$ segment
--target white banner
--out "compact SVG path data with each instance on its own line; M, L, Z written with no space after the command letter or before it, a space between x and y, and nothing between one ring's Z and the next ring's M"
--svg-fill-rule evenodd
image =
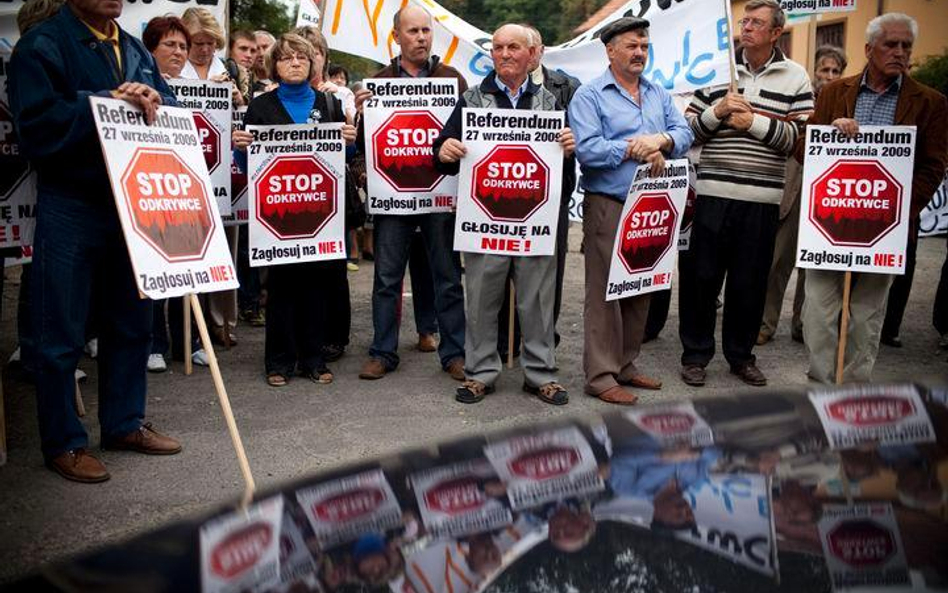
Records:
M407 215L434 212L451 212L454 208L458 184L457 176L443 175L435 170L432 149L432 145L453 110L458 98L458 83L456 79L437 78L403 79L365 79L362 85L375 96L366 102L364 111L366 156L367 209L370 214Z
M256 503L245 510L238 510L203 525L200 529L201 573L202 590L206 593L239 593L245 591L263 591L280 584L279 560L281 528L284 504L282 495Z
M875 591L893 587L903 591L911 584L905 552L893 508L890 503L868 503L852 505L823 505L819 526L820 539L834 591Z
M805 15L856 11L856 0L780 0L781 7L788 17Z
M805 129L806 141L796 265L801 268L893 274L904 274L909 223L916 130L914 126L861 126L858 134L850 139L831 126L810 126Z
M90 103L108 170L114 196L139 290L147 298L162 299L193 293L213 292L238 288L234 266L224 235L223 226L204 159L194 119L188 110L176 107L160 107L154 123L147 125L142 112L128 102L91 96Z
M931 201L922 211L920 216L919 237L942 235L948 232L948 173L937 190Z
M247 224L249 216L248 195L247 172L240 170L235 159L232 158L230 170L231 198L231 215L223 218L225 226ZM235 108L232 112L232 130L243 130L247 106Z
M689 164L686 158L666 162L666 168L660 176L653 178L649 176L649 165L643 165L638 168L623 207L614 243L605 299L609 301L671 288L671 279L677 257L679 233L689 186Z
M506 486L509 500L514 510L536 507L549 502L601 491L604 486L592 449L578 429L570 427L527 436L515 437L485 446L485 454Z
M0 44L0 249L20 246L31 245L35 228L36 206L36 175L27 160L21 157L12 113L7 96L7 72L12 50Z
M231 215L232 202L231 197L231 160L232 94L233 82L219 83L202 80L175 79L167 81L178 102L179 106L192 111L200 140L205 162L211 178L219 211L223 218Z
M869 385L865 386L852 386L841 389L809 391L808 396L821 421L832 450L854 449L864 444L884 445L900 445L935 441L935 433L924 405L916 388L909 385L900 386Z
M564 72L586 83L602 73L608 65L605 49L599 38L600 31L606 25L623 16L639 16L649 19L652 31L649 58L644 74L646 78L676 93L690 92L703 87L728 84L730 51L727 29L726 3L720 0L687 0L671 1L630 0L590 30L564 44L546 49L543 62L547 67ZM399 52L392 35L393 16L404 2L400 0L327 0L322 30L332 49L367 58L385 64ZM443 62L458 69L470 84L476 83L493 69L489 54L491 35L464 21L432 0L411 0L434 16L433 53L441 56Z
M249 258L251 267L345 258L345 157L341 123L246 127L255 136L248 149Z
M564 112L528 111L509 109L466 109L462 109L462 142L468 150L460 164L455 240L455 251L515 256L545 256L554 254L559 207L562 191L563 150L558 141L559 132L566 126Z
M663 446L670 446L684 443L691 447L696 448L711 446L714 442L712 430L704 418L697 413L692 402L683 402L661 406L653 406L625 411L624 415L641 430L650 436Z

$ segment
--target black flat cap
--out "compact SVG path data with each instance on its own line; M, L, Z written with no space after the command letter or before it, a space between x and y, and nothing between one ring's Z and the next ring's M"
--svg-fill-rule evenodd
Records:
M634 30L648 28L650 24L648 20L637 17L622 17L604 27L600 33L600 38L603 44L607 44L616 36Z

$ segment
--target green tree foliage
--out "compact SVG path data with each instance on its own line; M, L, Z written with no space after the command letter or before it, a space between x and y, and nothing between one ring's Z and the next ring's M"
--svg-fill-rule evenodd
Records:
M264 29L277 36L291 29L295 22L295 16L290 14L289 6L277 0L231 0L229 5L230 13L230 31L244 29L252 31L260 29Z
M524 22L532 24L540 31L546 45L554 45L568 40L574 37L573 30L608 1L606 0L442 0L441 4L447 9L472 24L489 33L505 22Z
M911 74L913 78L943 93L948 92L948 51L939 55L929 56L921 65L912 70Z

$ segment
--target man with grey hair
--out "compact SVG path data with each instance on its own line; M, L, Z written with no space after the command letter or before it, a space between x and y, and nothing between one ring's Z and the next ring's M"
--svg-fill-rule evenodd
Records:
M867 28L865 51L868 64L860 74L833 82L823 89L817 101L815 113L808 123L814 125L832 125L848 136L856 135L861 125L915 125L917 130L910 210L910 244L917 233L919 215L943 179L948 158L948 103L943 95L911 78L908 73L912 50L918 30L915 20L902 13L888 13L871 20ZM809 377L815 381L828 384L835 382L836 355L839 336L838 318L841 312L844 272L809 269L806 274L803 314L803 329L809 356ZM853 273L849 307L850 313L843 376L843 382L869 382L877 355L888 293L894 279L891 274ZM795 156L802 164L804 152L804 139L802 135L797 141Z

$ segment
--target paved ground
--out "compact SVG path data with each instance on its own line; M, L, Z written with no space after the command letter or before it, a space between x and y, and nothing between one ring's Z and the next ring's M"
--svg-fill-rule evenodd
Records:
M609 406L581 394L582 303L583 279L578 228L573 227L560 332L564 335L557 354L562 380L573 396L570 406L555 409L519 391L521 376L517 368L504 374L494 395L478 406L464 406L453 401L454 382L440 370L436 355L412 351L414 334L410 306L406 306L400 369L380 382L359 381L357 375L370 339L371 263L351 275L353 312L351 352L332 367L338 380L327 387L297 379L280 391L265 386L262 374L263 329L238 327L239 346L220 355L227 386L258 486L263 487L339 464L411 445L563 415L587 415L606 410ZM42 467L32 387L19 381L14 371L3 374L10 461L0 471L0 583L67 554L121 538L175 518L206 510L238 495L242 484L209 373L204 368L187 378L177 364L167 374L150 376L148 419L183 442L184 452L169 458L151 458L128 453L102 452L113 478L100 486L69 483ZM883 347L877 366L877 381L913 379L934 384L948 382L946 355L936 349L936 335L930 324L931 305L945 251L944 238L922 240L915 285L902 333L906 346L900 350ZM641 367L665 380L665 388L656 394L642 394L645 401L695 397L747 388L729 373L720 356L709 366L709 384L701 390L685 386L678 378L677 299L673 298L669 322L661 338L644 347ZM804 346L791 342L786 318L775 341L758 349L759 363L773 385L804 384L805 360ZM8 284L3 299L0 356L4 362L15 346L15 301L17 286ZM86 359L81 366L91 374L83 389L93 449L98 445L95 363Z

